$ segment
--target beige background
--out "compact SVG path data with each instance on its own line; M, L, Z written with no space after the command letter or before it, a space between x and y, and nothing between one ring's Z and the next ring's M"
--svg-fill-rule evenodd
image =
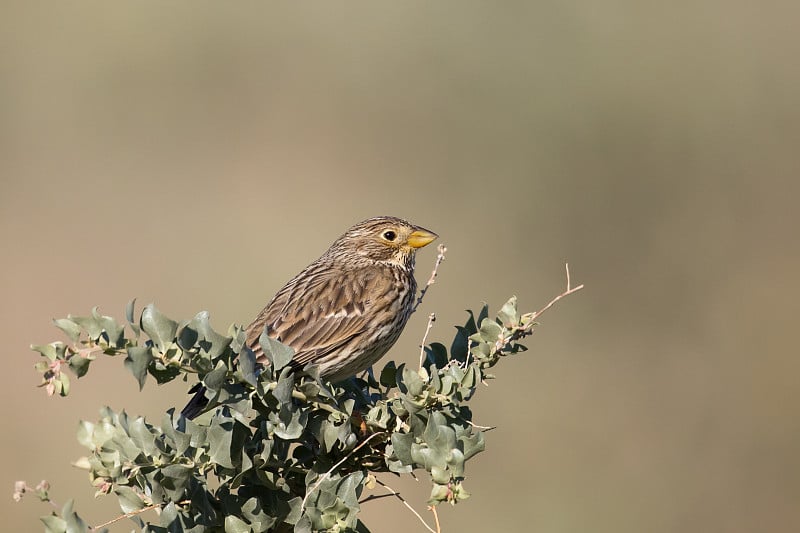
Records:
M535 310L563 288L563 262L587 288L546 315L526 354L499 365L496 379L474 401L477 422L499 427L487 435L488 450L468 464L469 501L440 512L445 531L628 532L800 531L800 438L797 317L800 92L798 4L789 2L653 2L474 2L327 3L269 8L255 2L4 2L0 10L0 234L2 244L3 436L0 513L7 531L37 531L46 504L10 501L13 481L49 479L59 504L72 497L89 523L98 524L118 513L112 497L95 501L85 475L68 464L83 453L74 436L79 418L94 420L101 404L152 417L185 400L185 384L139 391L119 359L100 361L67 400L44 397L27 346L60 338L48 320L96 306L119 318L132 296L180 319L208 309L217 328L249 321L280 285L318 255L351 223L376 214L397 214L439 232L450 250L437 284L390 357L415 362L427 312L439 314L431 339L449 341L466 308L488 302L494 309L516 293L524 310ZM414 516L394 499L366 503L362 517L377 532L423 531ZM430 485L383 476L423 513ZM435 252L421 253L419 278L427 277Z

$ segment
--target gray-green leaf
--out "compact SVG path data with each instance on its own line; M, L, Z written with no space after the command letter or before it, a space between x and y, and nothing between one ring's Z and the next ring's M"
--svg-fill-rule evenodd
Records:
M143 310L140 322L142 330L151 338L153 342L160 352L165 352L167 348L174 340L178 323L164 315L152 304L150 304Z
M138 381L140 390L143 388L146 378L148 366L153 358L151 347L141 346L130 347L126 350L127 354L124 364L127 369L131 372Z
M271 362L276 373L290 362L294 355L294 350L290 347L283 344L267 335L266 331L260 337L259 342L267 359Z

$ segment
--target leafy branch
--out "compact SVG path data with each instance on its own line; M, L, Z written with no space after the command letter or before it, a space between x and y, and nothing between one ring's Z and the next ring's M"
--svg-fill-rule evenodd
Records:
M97 495L116 494L123 514L93 529L74 512L71 502L43 520L47 532L96 531L126 517L144 531L226 531L369 531L358 517L363 491L379 484L398 497L397 493L374 476L383 471L401 475L423 470L431 477L430 503L439 529L435 506L443 502L454 504L470 496L464 486L466 461L485 449L484 428L473 423L468 405L481 383L494 377L486 371L503 358L527 350L520 342L534 331L537 318L560 299L584 287L571 287L567 268L567 289L537 312L519 314L515 296L508 300L492 318L485 304L476 316L471 310L449 346L425 342L435 315L430 315L418 369L389 361L375 377L371 372L338 385L322 381L314 365L294 374L289 367L293 350L264 335L259 341L270 364L260 368L246 345L243 329L233 325L225 335L212 330L205 311L184 322L173 321L149 304L136 318L133 301L125 309L126 322L122 324L94 309L89 316L60 319L54 322L72 341L31 347L44 358L36 365L48 394L66 396L71 388L67 367L80 379L99 355L125 356L125 365L142 388L149 375L158 385L192 374L207 388L208 412L194 422L168 410L158 424L104 407L97 422L81 422L77 438L90 452L75 464L88 471ZM160 512L155 523L145 523L140 516L153 508ZM445 258L442 246L436 266Z

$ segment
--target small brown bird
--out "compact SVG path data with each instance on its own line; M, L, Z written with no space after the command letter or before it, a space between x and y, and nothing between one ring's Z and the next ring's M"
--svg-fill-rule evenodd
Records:
M414 275L415 251L438 238L436 234L399 218L380 216L356 224L335 241L325 253L287 283L273 298L246 329L246 344L254 353L258 363L267 363L258 339L264 333L295 349L292 366L299 369L311 363L319 365L321 377L332 382L344 380L370 367L382 357L398 339L413 309L417 287ZM204 388L198 386L190 392L198 391L181 413L190 419L200 414L207 403Z

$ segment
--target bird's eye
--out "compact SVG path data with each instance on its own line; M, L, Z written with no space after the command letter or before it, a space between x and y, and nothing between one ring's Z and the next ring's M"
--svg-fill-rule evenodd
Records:
M397 236L395 232L391 230L386 230L388 231L383 232L382 237L387 240L391 242L395 240Z

